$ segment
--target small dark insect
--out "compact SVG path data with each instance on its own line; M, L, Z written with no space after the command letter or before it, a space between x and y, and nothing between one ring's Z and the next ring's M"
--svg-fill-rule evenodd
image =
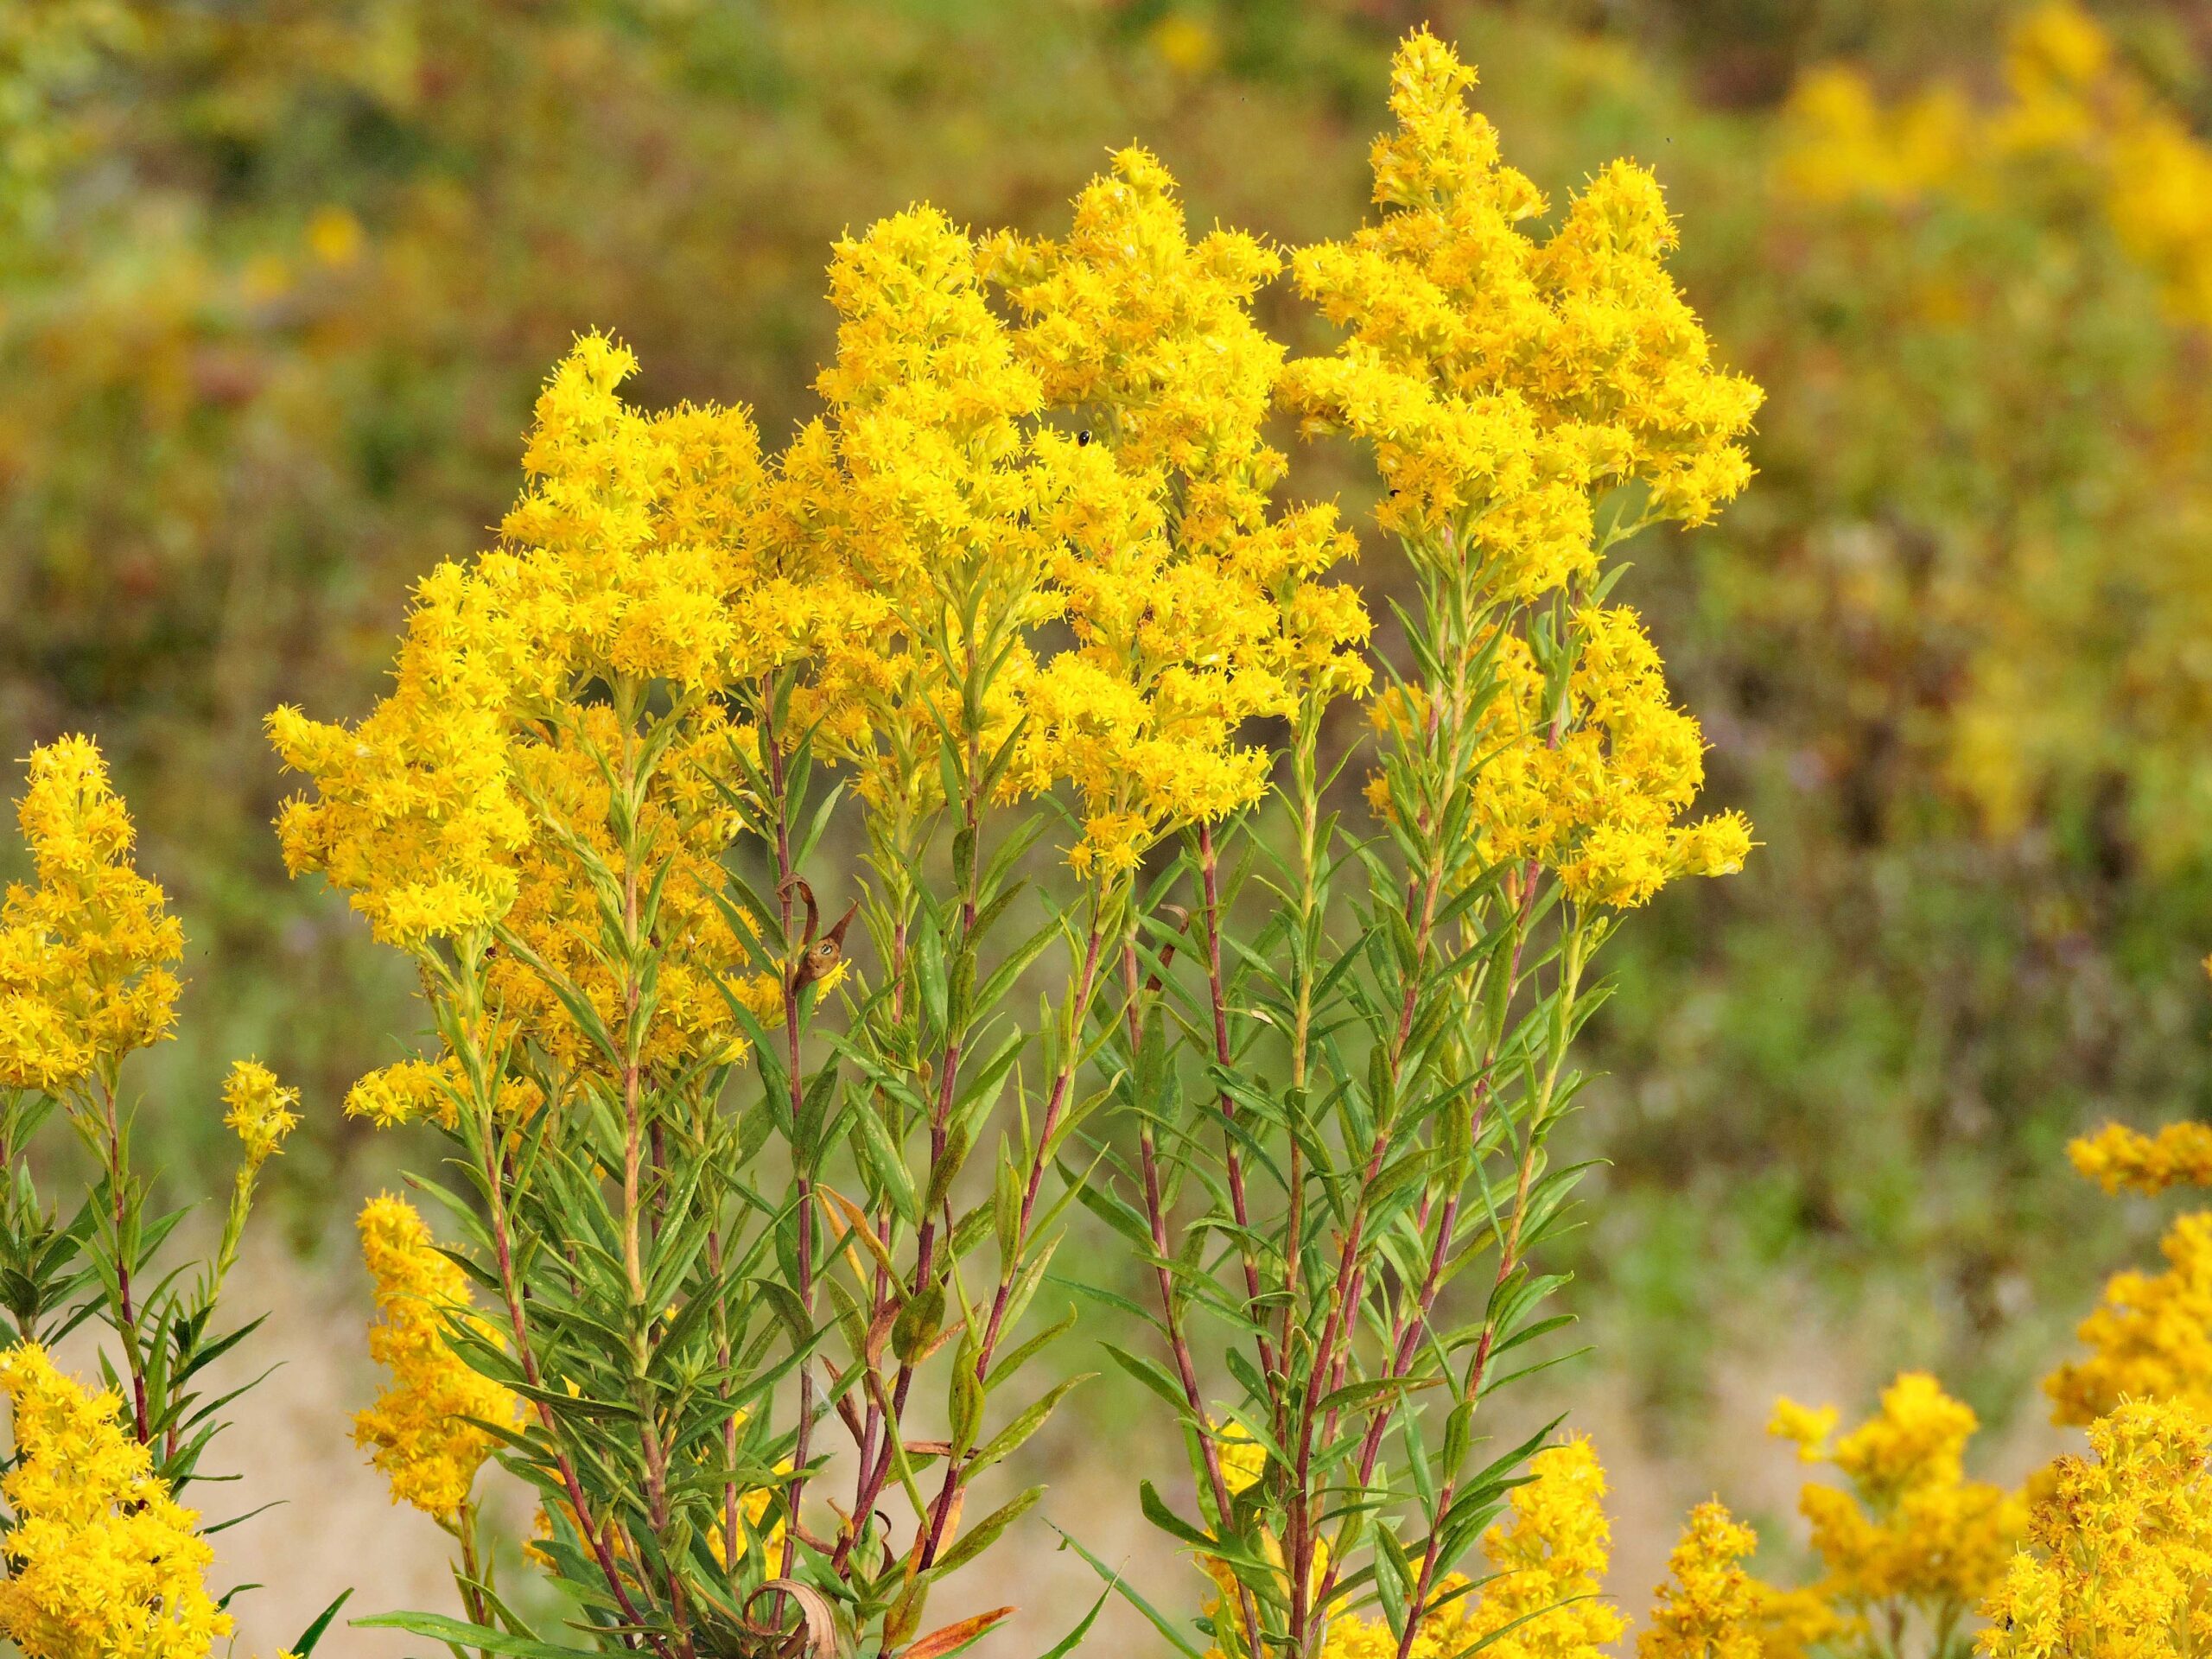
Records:
M1089 429L1078 430L1076 440L1079 447L1087 446L1092 440L1092 435Z
M819 931L820 911L810 884L803 877L791 876L778 892L796 891L806 910L805 929L798 958L789 971L789 989L793 995L824 978L841 959L843 938L857 912L860 902L856 898L825 935Z

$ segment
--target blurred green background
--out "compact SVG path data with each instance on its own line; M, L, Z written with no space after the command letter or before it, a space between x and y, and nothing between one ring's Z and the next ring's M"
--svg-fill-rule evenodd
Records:
M1942 83L1986 111L2009 99L1999 0L1610 0L1487 7L1291 0L10 0L0 5L0 729L11 759L64 728L104 741L194 939L181 1037L148 1065L146 1129L184 1185L224 1169L214 1090L230 1055L255 1051L307 1090L310 1128L281 1160L278 1198L302 1252L330 1252L332 1215L398 1158L337 1114L344 1088L412 1030L406 974L327 893L285 881L267 822L286 787L258 732L276 702L351 718L376 695L412 578L484 543L515 487L519 438L537 382L579 329L619 330L644 359L639 398L746 401L772 442L807 411L832 324L821 280L831 238L918 197L973 223L1051 230L1110 147L1141 137L1182 179L1193 213L1297 243L1357 224L1394 40L1424 19L1461 43L1510 158L1559 197L1617 152L1656 166L1684 226L1678 273L1728 361L1767 387L1752 492L1713 530L1639 544L1629 583L1713 745L1708 804L1747 809L1764 844L1741 878L1679 886L1627 928L1587 1063L1604 1075L1580 1133L1603 1170L1579 1243L1577 1304L1657 1444L1712 1414L1719 1355L1758 1343L1783 1313L1843 1332L1871 1366L1929 1365L1994 1415L2018 1408L2110 1267L2142 1251L2157 1217L2098 1198L2065 1168L2066 1137L2110 1116L2146 1124L2212 1105L2212 1003L2199 959L2212 944L2212 393L2206 322L2186 305L2187 175L2164 257L2114 230L2111 167L2046 160L1981 168L1955 188L1796 188L1780 158L1841 143L1790 98L1809 69L1847 59L1885 99ZM2212 14L2179 1L2100 10L2123 85L2199 134L2212 118ZM1363 500L1348 457L1301 452L1294 489ZM1300 343L1324 339L1314 317L1277 292L1269 321ZM1376 545L1366 580L1398 579Z

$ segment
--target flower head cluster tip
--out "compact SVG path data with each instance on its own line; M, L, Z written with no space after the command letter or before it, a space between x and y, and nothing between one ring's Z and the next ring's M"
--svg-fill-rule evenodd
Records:
M299 1090L280 1085L274 1073L255 1059L234 1061L222 1091L227 1110L224 1122L239 1139L249 1175L276 1153L298 1121Z
M0 909L0 1086L60 1092L131 1051L168 1036L180 987L171 967L182 955L183 936L158 884L139 874L131 861L135 834L128 812L111 788L101 752L89 737L67 736L34 750L17 818L35 870L35 886L10 885Z
M1310 426L1345 430L1374 442L1388 492L1376 517L1429 562L1473 561L1497 589L1527 597L1559 587L1594 569L1595 493L1630 481L1645 486L1649 516L1700 524L1743 488L1751 471L1740 443L1762 396L1751 382L1714 368L1707 336L1664 268L1676 234L1655 178L1635 163L1617 160L1592 179L1548 239L1524 228L1547 205L1529 178L1501 162L1496 129L1464 101L1475 73L1425 29L1402 43L1395 60L1390 105L1399 124L1373 147L1374 194L1383 216L1346 241L1300 249L1293 261L1297 285L1351 335L1335 356L1291 364L1285 396Z
M1239 737L1246 722L1365 690L1370 673L1359 652L1372 626L1356 589L1322 578L1355 548L1328 505L1271 512L1269 496L1287 463L1263 436L1285 354L1251 315L1254 296L1280 271L1281 257L1250 236L1218 229L1192 241L1173 177L1151 153L1130 148L1077 198L1072 232L1062 241L1002 236L986 245L986 264L1021 317L1016 350L1038 375L1048 406L1085 425L1039 435L1037 450L1048 522L1058 543L1050 570L1058 607L1077 643L1046 663L1027 696L1031 727L1024 760L1035 783L1067 777L1085 802L1086 833L1076 861L1125 873L1163 828L1223 816L1259 798L1267 756Z
M1599 1659L1627 1630L1627 1621L1602 1592L1611 1554L1610 1524L1604 1511L1606 1478L1589 1440L1580 1436L1537 1452L1528 1466L1530 1479L1513 1490L1508 1515L1485 1531L1480 1543L1489 1569L1478 1586L1460 1574L1448 1574L1436 1584L1409 1650L1413 1659L1454 1659L1474 1649L1507 1659ZM1330 1621L1322 1659L1394 1659L1399 1647L1397 1637L1379 1619L1347 1612Z
M455 1321L467 1321L488 1339L491 1333L468 1313L467 1281L460 1268L439 1251L421 1215L406 1200L386 1193L367 1202L358 1220L365 1259L372 1274L378 1320L369 1330L370 1353L391 1376L374 1405L356 1416L356 1440L371 1450L373 1465L388 1477L395 1502L405 1502L442 1521L450 1521L468 1500L477 1471L498 1444L477 1422L507 1423L514 1417L518 1403L508 1390L472 1369L452 1347L449 1335Z
M1637 1638L1637 1659L1763 1659L1766 1648L1760 1628L1759 1586L1739 1564L1758 1548L1757 1535L1716 1501L1699 1504L1691 1512L1682 1536L1669 1556L1670 1580L1659 1587L1650 1620Z
M2212 1124L2184 1120L2163 1126L2154 1136L2116 1122L2107 1124L2094 1136L2077 1139L2068 1147L2070 1161L2082 1175L2097 1182L2108 1195L2126 1190L2152 1197L2177 1185L2212 1185Z
M2186 1401L2201 1413L2212 1413L2212 1211L2178 1217L2160 1242L2167 1268L2158 1274L2133 1269L2115 1274L2107 1283L2100 1303L2078 1326L2077 1337L2090 1351L2088 1357L2060 1365L2044 1381L2056 1421L2085 1426L2132 1397Z

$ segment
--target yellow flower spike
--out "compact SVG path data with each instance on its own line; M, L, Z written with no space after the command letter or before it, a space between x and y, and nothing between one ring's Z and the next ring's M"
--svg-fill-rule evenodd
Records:
M423 1217L404 1199L385 1193L365 1204L358 1223L378 1317L369 1331L370 1355L391 1375L374 1405L356 1416L355 1438L389 1480L394 1501L409 1503L442 1522L450 1522L467 1501L477 1472L498 1442L467 1420L501 1423L513 1421L518 1403L509 1391L474 1370L450 1348L448 1322L465 1319L481 1334L496 1338L486 1325L469 1313L467 1281L459 1268L438 1251Z
M234 1060L222 1091L227 1110L224 1122L240 1139L248 1173L256 1171L278 1150L298 1121L299 1090L281 1086L273 1072L256 1060Z
M1607 1483L1594 1450L1586 1438L1577 1436L1537 1452L1529 1464L1529 1480L1513 1489L1507 1514L1484 1534L1480 1544L1490 1570L1476 1588L1461 1574L1446 1574L1433 1586L1410 1649L1411 1659L1457 1659L1476 1646L1503 1659L1599 1659L1627 1630L1627 1621L1602 1592L1610 1558L1611 1527L1602 1507ZM1382 1620L1340 1611L1330 1619L1321 1659L1395 1659L1399 1643Z
M1875 1609L1915 1609L1938 1621L1955 1619L1976 1605L1997 1581L2026 1521L2020 1498L1964 1475L1964 1448L1979 1425L1972 1409L1945 1394L1932 1376L1901 1373L1882 1394L1876 1415L1827 1446L1835 1414L1778 1402L1772 1433L1796 1441L1808 1461L1824 1459L1848 1480L1849 1490L1816 1482L1801 1491L1800 1511L1811 1524L1813 1546L1827 1570L1816 1595L1840 1616L1865 1618ZM1769 1611L1802 1624L1819 1610L1777 1606Z
M1566 1656L1597 1655L1626 1631L1627 1621L1602 1592L1610 1561L1611 1529L1602 1503L1609 1487L1591 1440L1579 1435L1536 1453L1529 1465L1533 1479L1513 1491L1509 1517L1484 1534L1481 1548L1494 1574L1471 1610L1465 1597L1454 1605L1471 1640L1496 1636L1485 1651L1504 1659L1565 1659Z
M2152 1137L2119 1123L2109 1123L2094 1136L2076 1139L2068 1147L2069 1158L2079 1173L2098 1183L2108 1196L2127 1191L2154 1197L2176 1185L2212 1185L2212 1124L2187 1121L2165 1125Z
M457 1117L454 1090L461 1084L459 1069L448 1057L435 1062L416 1058L395 1063L360 1077L347 1092L343 1108L348 1116L366 1117L381 1128L426 1119L452 1128Z
M1637 1639L1638 1659L1763 1659L1767 1649L1759 1626L1759 1587L1738 1564L1758 1548L1757 1533L1735 1520L1718 1501L1700 1504L1691 1511L1682 1535L1669 1557L1670 1580L1659 1586L1650 1620Z
M1512 636L1499 641L1499 693L1484 715L1484 735L1494 755L1475 787L1484 855L1496 859L1533 859L1558 872L1568 894L1580 903L1623 907L1642 905L1675 875L1724 875L1740 868L1752 845L1746 820L1732 811L1685 826L1676 823L1703 783L1703 738L1695 718L1671 704L1656 651L1632 609L1587 607L1575 615L1582 645L1569 681L1565 711L1554 708L1527 644ZM1377 709L1380 728L1402 742L1413 734L1407 720Z
M2200 1652L2212 1621L2212 1484L2205 1466L2212 1440L2204 1419L2188 1402L2144 1401L2125 1402L2088 1427L2094 1460L2065 1456L2054 1464L2050 1491L2037 1500L2028 1529L2031 1547L2017 1553L1980 1611L1986 1622L1976 1647L1988 1659L2180 1659Z
M204 1583L214 1551L196 1529L198 1515L174 1501L167 1484L152 1471L149 1451L120 1427L121 1397L111 1390L92 1395L54 1366L43 1349L26 1344L0 1355L0 1387L12 1403L16 1464L0 1484L15 1519L3 1543L10 1573L0 1586L0 1630L29 1659L205 1659L216 1640L231 1636L234 1621L219 1608Z
M1783 1395L1777 1398L1767 1430L1770 1434L1790 1441L1796 1446L1799 1461L1811 1465L1826 1461L1828 1456L1828 1442L1840 1414L1834 1407L1808 1408Z
M1593 495L1619 481L1647 485L1649 516L1700 524L1745 486L1751 470L1739 443L1762 396L1751 381L1714 369L1706 334L1663 267L1675 234L1655 180L1640 167L1616 161L1592 180L1550 239L1540 242L1522 227L1546 207L1531 181L1500 161L1496 129L1464 103L1475 73L1424 29L1399 48L1390 101L1398 126L1374 146L1375 199L1385 213L1347 241L1301 249L1292 262L1297 286L1350 335L1334 356L1290 364L1283 397L1310 429L1340 429L1371 442L1388 490L1376 520L1432 563L1475 562L1498 591L1526 599L1590 575L1595 568Z
M131 861L136 835L126 808L110 785L105 762L91 738L70 735L34 750L17 818L35 871L35 887L10 886L0 907L0 1086L61 1091L101 1066L169 1035L180 984L170 968L182 955L183 935L159 885L139 874Z
M2201 1413L2212 1413L2212 1213L2201 1212L2178 1217L2160 1243L2168 1268L2156 1274L2133 1270L2115 1274L2107 1285L2101 1303L2079 1325L2076 1336L2091 1351L2088 1357L2058 1366L2044 1382L2056 1422L2082 1425L2105 1415L2129 1397L2183 1401Z
M1250 315L1254 295L1281 270L1281 257L1249 235L1219 230L1192 241L1173 179L1154 156L1133 147L1077 196L1071 234L1060 240L1001 236L985 245L983 264L1024 321L1016 344L1050 403L1096 426L1037 439L1045 522L1065 544L1051 568L1059 613L1078 642L1043 665L1025 695L1030 721L1021 760L1030 787L1068 778L1084 799L1085 834L1070 856L1079 875L1125 875L1159 836L1179 824L1219 818L1255 801L1265 786L1266 756L1237 739L1246 721L1365 690L1371 672L1358 652L1372 626L1356 590L1320 579L1354 547L1328 507L1270 513L1269 493L1288 465L1262 433L1284 354Z

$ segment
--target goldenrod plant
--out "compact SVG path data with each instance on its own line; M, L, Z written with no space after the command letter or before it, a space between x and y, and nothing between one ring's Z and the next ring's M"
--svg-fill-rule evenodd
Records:
M35 875L0 903L0 1146L8 1185L0 1203L0 1301L8 1322L0 1383L11 1408L0 1555L0 1632L29 1659L196 1659L233 1630L228 1595L210 1589L211 1533L244 1516L207 1525L180 1497L210 1474L202 1466L241 1388L213 1394L211 1365L251 1337L260 1320L227 1328L219 1321L219 1298L237 1255L260 1173L297 1122L298 1096L256 1060L235 1062L222 1096L240 1158L213 1254L193 1265L166 1247L188 1212L149 1211L145 1177L133 1164L127 1058L171 1034L185 936L160 887L135 867L133 825L95 744L78 735L34 750L17 816ZM33 1178L31 1158L58 1113L93 1172L78 1204L57 1205ZM89 1382L62 1368L56 1351L85 1349L95 1332L99 1376ZM295 1645L307 1654L330 1622L327 1612Z
M1621 1631L1609 1605L1546 1611L1595 1593L1605 1560L1596 1460L1580 1443L1539 1452L1513 1519L1493 1526L1536 1445L1484 1449L1487 1397L1554 1357L1532 1344L1560 1324L1543 1257L1581 1168L1551 1148L1580 1087L1569 1045L1603 995L1592 961L1620 917L1678 875L1733 871L1751 846L1740 816L1681 822L1702 777L1698 725L1669 700L1656 651L1632 610L1611 601L1617 549L1652 522L1701 523L1744 486L1756 387L1722 372L1662 264L1675 234L1652 176L1624 162L1602 171L1543 238L1526 228L1547 207L1465 98L1474 74L1425 32L1399 49L1390 96L1398 126L1374 146L1376 223L1292 257L1293 281L1346 335L1335 354L1287 364L1279 394L1310 431L1345 431L1371 449L1384 487L1376 518L1410 564L1418 601L1398 614L1408 648L1372 702L1371 829L1344 821L1330 789L1355 757L1323 749L1328 682L1294 691L1270 810L1201 815L1123 946L1125 1006L1100 1031L1136 1157L1099 1147L1119 1178L1084 1194L1151 1266L1157 1349L1115 1357L1171 1406L1191 1448L1196 1511L1147 1489L1146 1512L1210 1565L1224 1592L1209 1617L1215 1651L1253 1655L1377 1640L1400 1655L1503 1640L1595 1652ZM1549 1545L1540 1575L1513 1569L1516 1539L1579 1505L1596 1522L1583 1546ZM1479 1591L1457 1568L1479 1540L1494 1568Z
M1702 747L1633 613L1608 601L1607 553L1650 521L1700 522L1744 485L1755 388L1721 372L1660 262L1674 232L1648 174L1610 168L1541 242L1519 227L1543 205L1461 100L1471 74L1425 32L1399 54L1396 135L1376 149L1381 225L1288 260L1296 284L1351 333L1338 356L1290 363L1251 312L1285 257L1232 230L1190 238L1166 169L1133 149L1081 194L1065 238L976 237L919 207L839 243L830 271L838 353L817 383L826 409L767 460L743 410L626 404L626 349L588 336L549 380L497 546L422 581L389 696L352 727L278 710L271 739L313 785L281 817L287 862L328 879L420 970L437 1042L357 1084L348 1110L448 1138L442 1230L496 1313L475 1312L395 1199L364 1215L393 1389L359 1430L403 1497L457 1534L467 1618L396 1617L463 1646L538 1642L491 1582L471 1480L489 1449L537 1490L545 1535L531 1549L575 1598L568 1637L683 1654L822 1643L924 1659L977 1638L1010 1608L925 1630L928 1597L1027 1511L1039 1486L975 1515L968 1494L1083 1379L1030 1374L1073 1311L1027 1325L1077 1199L1127 1233L1160 1287L1166 1360L1110 1351L1173 1404L1199 1477L1198 1522L1147 1490L1147 1510L1225 1573L1245 1643L1314 1650L1335 1614L1373 1604L1400 1649L1465 1593L1455 1567L1499 1512L1534 1443L1476 1471L1475 1408L1548 1325L1533 1255L1567 1211L1548 1141L1577 1089L1566 1048L1597 1000L1588 963L1617 917L1675 874L1734 869L1750 846L1738 817L1684 824ZM1330 704L1371 690L1370 616L1333 571L1354 550L1332 507L1274 502L1288 463L1263 432L1276 409L1371 442L1422 599L1376 704L1375 836L1342 827L1325 795L1352 756L1322 750ZM1550 1451L1494 1552L1595 1515L1595 1458L1578 1443ZM1471 1630L1547 1616L1534 1580L1451 1612ZM1220 1320L1240 1403L1211 1404L1189 1325ZM1248 872L1281 817L1292 849L1268 868L1276 919L1249 931ZM1442 1322L1445 1288L1479 1257L1491 1281L1469 1325ZM1595 1588L1603 1521L1561 1580ZM857 814L863 860L832 859L842 813ZM1235 1491L1223 1452L1254 1457Z

